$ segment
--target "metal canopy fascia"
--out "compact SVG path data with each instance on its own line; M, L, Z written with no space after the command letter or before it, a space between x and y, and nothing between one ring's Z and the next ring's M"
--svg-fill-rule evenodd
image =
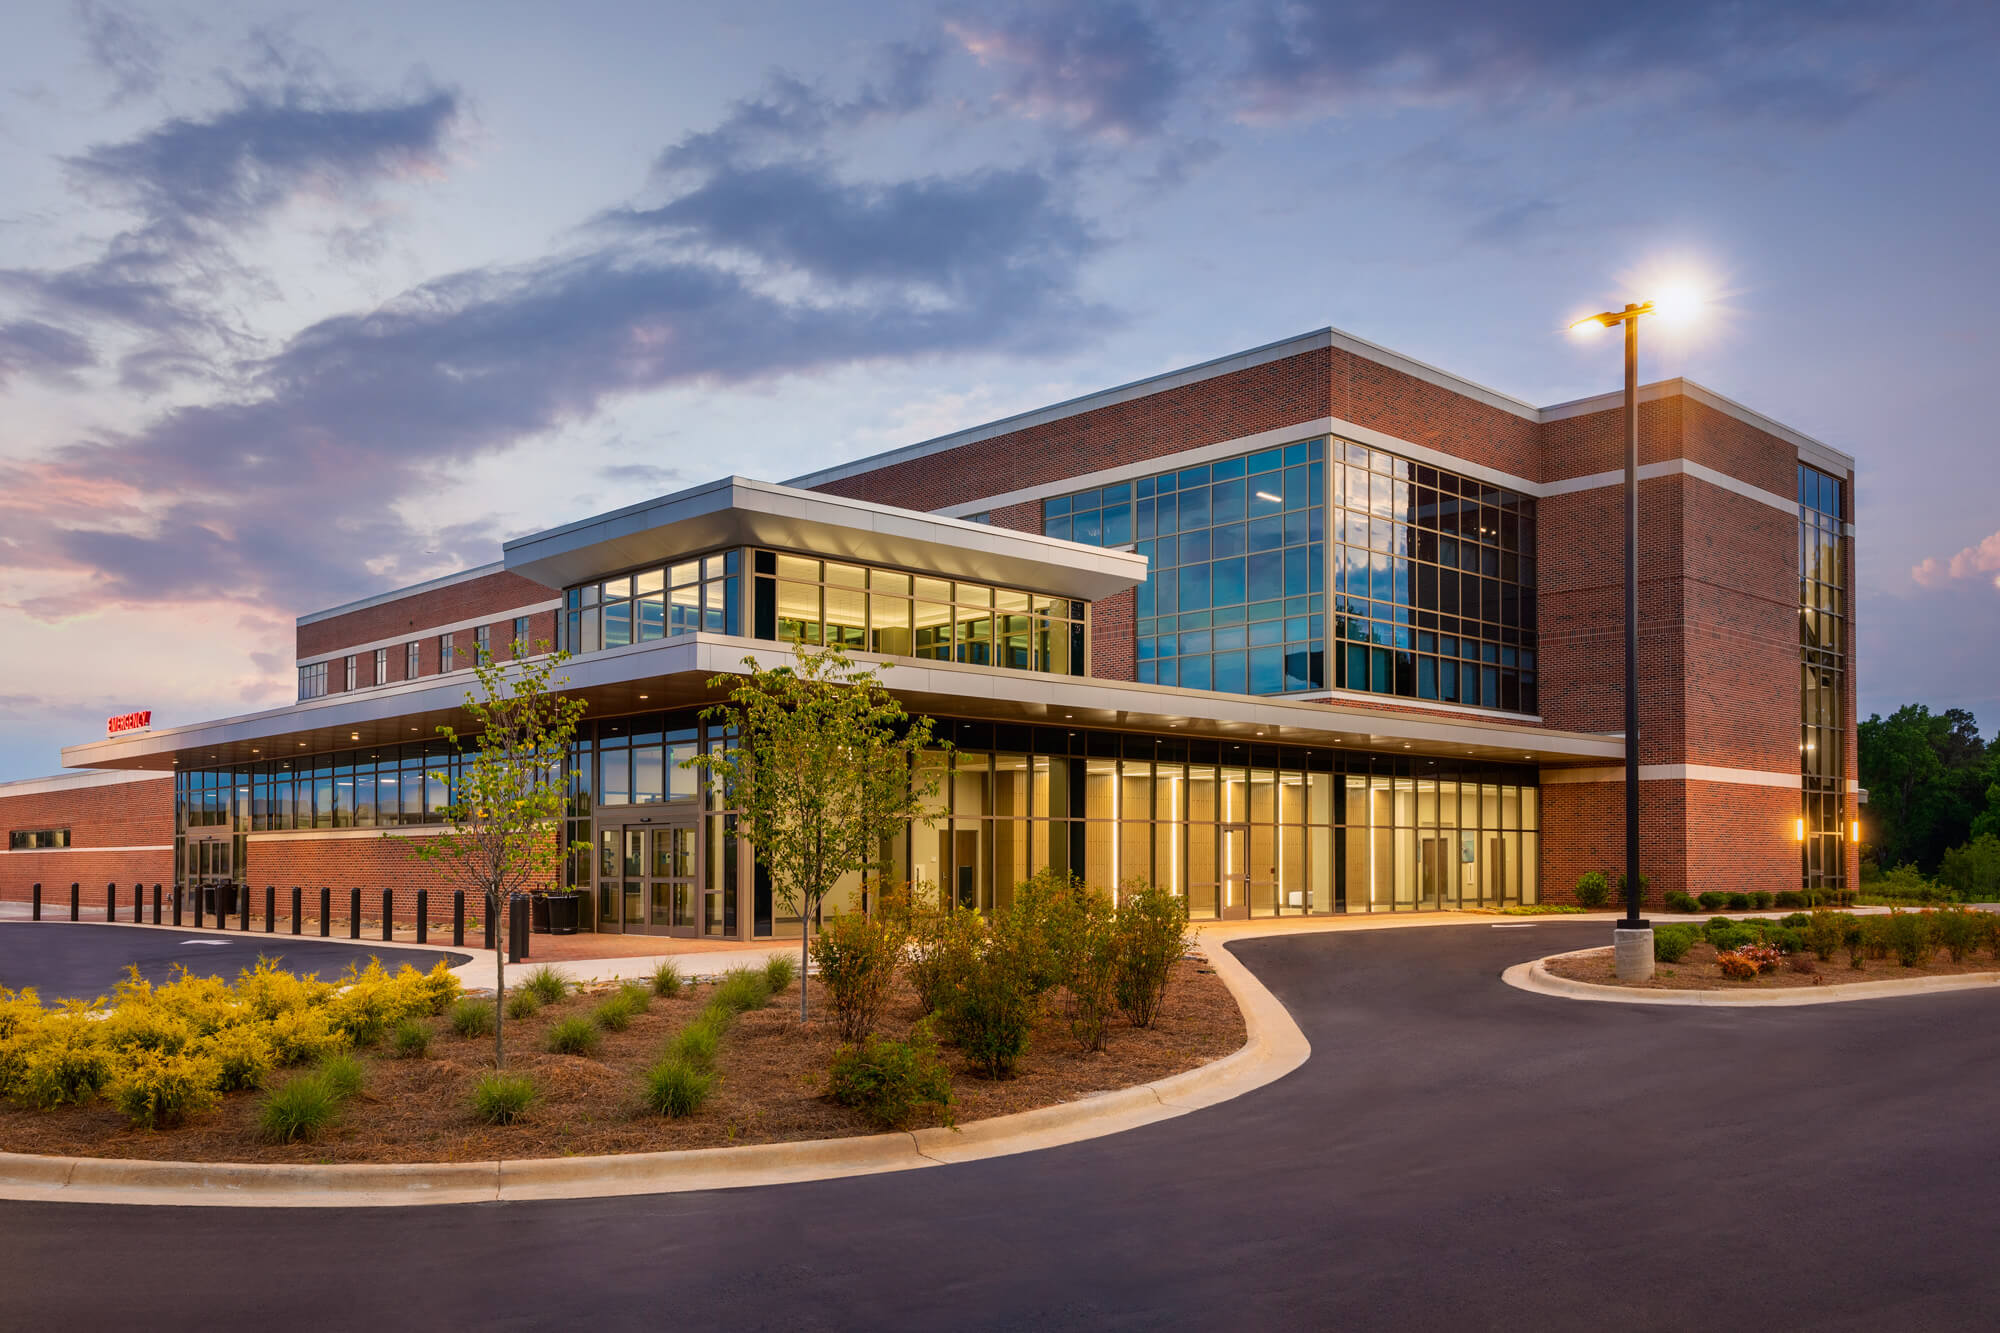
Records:
M854 653L857 660L880 666L883 682L913 710L948 717L1057 725L1514 763L1553 764L1601 763L1622 758L1622 738L1484 721L1388 712L1361 706L1226 694L945 663L918 663ZM278 710L68 747L62 754L68 768L169 770L175 765L218 765L436 738L438 725L469 726L462 702L472 677L458 674L320 699ZM706 683L715 675L741 673L746 655L767 666L790 660L787 651L762 641L703 634L610 650L575 659L562 667L570 692L588 700L590 717L708 702L715 696Z
M571 586L602 575L719 546L754 543L837 558L1006 584L1055 595L1098 600L1145 581L1148 565L1144 557L976 523L733 477L513 540L504 546L505 568L554 588Z

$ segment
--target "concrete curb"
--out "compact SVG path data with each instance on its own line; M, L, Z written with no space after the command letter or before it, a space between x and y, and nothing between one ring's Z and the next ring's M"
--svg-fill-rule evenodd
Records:
M825 1140L605 1156L425 1164L285 1165L139 1161L0 1153L0 1199L175 1206L302 1207L402 1206L665 1193L775 1185L932 1167L1005 1156L1123 1132L1237 1098L1287 1075L1308 1059L1311 1046L1286 1009L1227 948L1215 948L1208 959L1244 1013L1247 1043L1229 1056L1164 1079L1072 1102L970 1123L956 1130L934 1129Z
M1580 981L1551 974L1545 965L1550 960L1600 951L1601 945L1589 949L1575 950L1516 965L1503 971L1502 981L1520 990L1562 998L1597 1002L1672 1006L1765 1008L1803 1006L1975 990L2000 984L2000 972L1848 983L1767 991L1686 991L1633 989Z

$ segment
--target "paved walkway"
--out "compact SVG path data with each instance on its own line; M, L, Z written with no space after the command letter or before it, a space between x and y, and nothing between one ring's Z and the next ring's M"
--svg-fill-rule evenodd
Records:
M499 1328L656 1327L660 1319L735 1327L1006 1328L1389 1328L1684 1329L1713 1322L1717 1309L1745 1327L1987 1329L2000 1302L2000 1271L1989 1261L2000 1169L1987 1129L2000 1114L2000 995L1962 994L1763 1012L1580 1004L1505 987L1505 966L1603 938L1603 922L1484 918L1448 928L1310 931L1231 946L1291 1010L1312 1043L1312 1057L1292 1075L1233 1102L1101 1140L943 1169L710 1193L395 1210L189 1210L164 1223L159 1209L18 1203L0 1207L0 1251L8 1254L8 1322L25 1327L209 1328L218 1310L282 1309L297 1328L399 1327L436 1321ZM249 1266L190 1257L255 1253Z

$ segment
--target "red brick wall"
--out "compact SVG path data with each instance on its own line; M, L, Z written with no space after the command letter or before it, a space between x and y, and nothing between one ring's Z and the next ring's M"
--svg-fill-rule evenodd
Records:
M394 914L398 920L415 921L417 890L429 890L429 914L434 921L450 919L452 890L460 886L440 867L417 857L410 844L418 839L401 840L370 836L253 838L248 844L244 881L253 886L253 911L261 915L264 886L276 885L281 914L288 911L290 887L302 887L308 915L316 915L319 887L331 888L335 920L346 919L349 889L361 887L363 916L372 919L380 916L381 892L385 887L395 892ZM476 895L468 894L468 916L479 915Z
M1341 349L1332 351L1330 415L1514 475L1539 479L1540 424L1516 413L1458 393Z
M297 627L297 656L301 659L339 651L349 646L393 638L407 641L432 630L423 669L427 674L436 671L435 627L500 613L557 597L559 592L509 571L498 572ZM391 648L391 680L403 679L399 649ZM511 637L511 624L494 629L495 652ZM545 613L550 633L536 637L553 637L553 613ZM463 631L470 646L471 629ZM339 672L330 669L330 679Z
M1800 802L1796 789L1700 781L1649 781L1641 783L1641 867L1648 881L1646 908L1661 911L1666 892L1780 892L1800 888L1798 847L1792 833ZM1624 864L1624 786L1621 780L1580 783L1552 783L1542 787L1542 899L1552 903L1573 903L1577 878L1592 870L1605 872L1615 886Z
M72 848L68 850L5 851L6 841L0 838L0 900L28 901L34 881L43 883L45 913L58 904L66 915L69 883L79 882L82 905L101 917L105 883L119 883L121 910L129 910L129 881L143 881L148 887L147 905L153 881L171 885L173 878L173 782L170 775L159 779L62 789L50 792L11 796L0 793L0 830L70 828ZM113 851L106 848L160 848L146 851Z

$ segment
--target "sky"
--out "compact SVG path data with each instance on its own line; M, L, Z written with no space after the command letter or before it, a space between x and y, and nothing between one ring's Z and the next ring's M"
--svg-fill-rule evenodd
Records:
M1426 0L920 4L346 3L336 6L17 1L0 63L0 780L56 772L62 746L101 737L106 716L150 707L157 727L282 705L293 697L295 616L497 558L501 540L730 472L776 480L1329 324L1531 402L1550 404L1618 387L1616 341L1566 337L1575 316L1685 282L1708 294L1699 319L1646 332L1641 377L1685 375L1858 457L1858 673L1863 715L1916 700L2000 724L2000 468L1990 423L2000 204L2000 6L1951 0L1693 0L1673 6Z

